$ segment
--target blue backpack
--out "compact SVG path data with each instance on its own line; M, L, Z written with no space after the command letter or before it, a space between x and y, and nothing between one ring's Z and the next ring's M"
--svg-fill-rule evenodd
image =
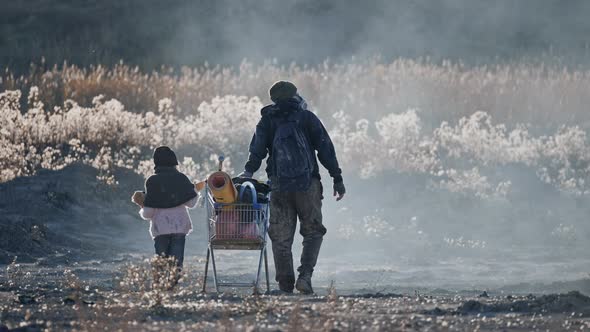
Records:
M302 131L298 121L295 117L296 114L290 114L289 116L279 120L274 136L272 146L272 154L274 169L274 178L271 179L271 186L278 191L305 191L309 188L312 179L313 169L309 144L305 135Z

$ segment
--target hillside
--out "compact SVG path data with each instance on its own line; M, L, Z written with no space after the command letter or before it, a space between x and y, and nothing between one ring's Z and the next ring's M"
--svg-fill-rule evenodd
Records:
M75 164L58 171L43 171L32 177L24 177L0 184L0 264L8 264L18 257L17 262L37 262L43 265L70 264L81 260L98 259L142 247L140 240L144 241L143 245L149 245L149 237L146 224L140 221L136 214L136 208L128 199L130 188L140 188L143 182L142 178L129 172L118 171L120 182L116 187L108 186L96 180L97 170L89 166Z

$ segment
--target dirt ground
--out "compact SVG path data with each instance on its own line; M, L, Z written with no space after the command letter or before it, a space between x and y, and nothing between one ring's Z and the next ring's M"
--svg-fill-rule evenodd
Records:
M334 286L316 288L317 295L303 296L252 295L252 289L226 289L220 294L215 294L210 284L207 293L201 293L203 261L197 258L189 260L182 280L173 290L165 290L153 284L151 263L136 257L125 256L117 259L48 267L37 264L7 264L0 280L0 331L54 331L71 330L94 331L102 330L115 331L209 330L286 331L317 330L333 331L386 330L419 331L483 331L566 330L579 331L590 330L590 298L578 292L544 295L503 295L483 293L477 295L460 292L437 290L396 293L362 293L358 291L340 291ZM232 281L253 277L227 269L222 277Z

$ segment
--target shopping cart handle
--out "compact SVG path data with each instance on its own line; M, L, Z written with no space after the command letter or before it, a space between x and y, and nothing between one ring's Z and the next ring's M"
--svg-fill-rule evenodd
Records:
M258 205L257 198L257 193L254 185L249 181L246 181L241 184L239 195L239 200L242 201L243 194L247 186L250 189L253 197L253 205L256 206Z

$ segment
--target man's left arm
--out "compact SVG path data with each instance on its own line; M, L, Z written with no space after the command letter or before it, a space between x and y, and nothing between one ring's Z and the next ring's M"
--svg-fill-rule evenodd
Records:
M334 182L334 196L338 195L337 200L341 200L345 192L345 188L343 183L342 172L339 166L334 146L325 127L316 115L310 112L310 135L312 148L317 151L317 155L320 162L328 171Z

